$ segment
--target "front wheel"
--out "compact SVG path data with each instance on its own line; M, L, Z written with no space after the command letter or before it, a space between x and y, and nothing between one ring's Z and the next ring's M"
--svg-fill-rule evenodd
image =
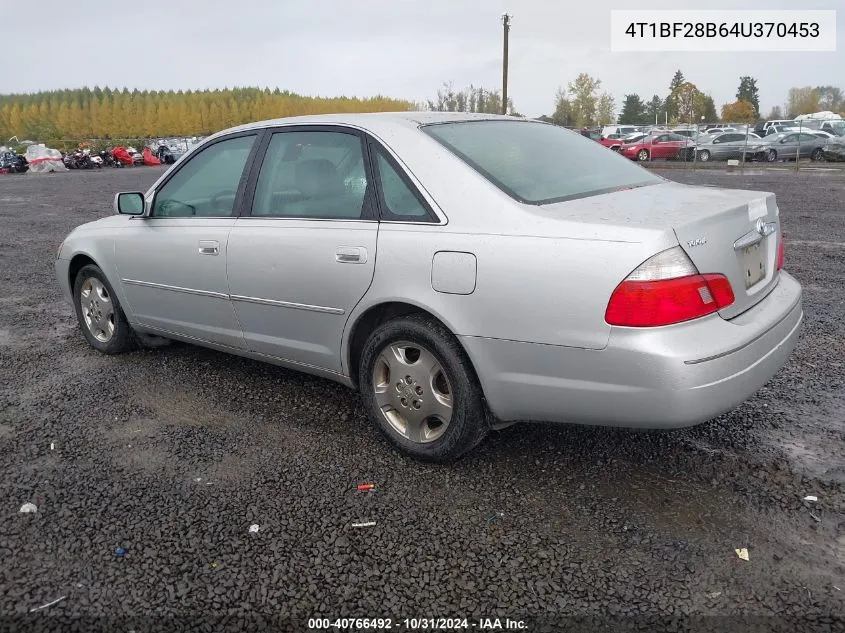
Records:
M643 162L648 160L649 158L649 153L647 150L643 149L638 152L637 157L639 161Z
M486 411L482 392L472 366L459 342L439 321L427 315L416 314L387 321L373 331L364 346L359 367L359 387L363 404L368 414L392 444L402 452L421 460L443 462L458 458L480 443L488 431Z
M105 354L116 354L130 350L133 346L133 332L107 279L99 267L93 264L82 267L76 278L73 291L74 305L79 323L86 339L93 348Z
M777 159L777 153L775 150L771 149L769 150L768 150L766 154L766 158L767 162L775 162Z
M811 155L811 160L818 162L824 161L824 151L820 148L816 148Z
M701 150L703 151L699 152L698 157L699 161L703 162L707 162L710 160L711 156L710 152L707 150Z

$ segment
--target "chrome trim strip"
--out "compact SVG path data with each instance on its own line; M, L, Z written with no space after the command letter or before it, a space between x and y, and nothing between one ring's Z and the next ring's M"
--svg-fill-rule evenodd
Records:
M760 242L765 238L762 234L755 230L746 234L734 242L733 246L736 251L746 247L751 246Z
M332 307L303 304L277 300L273 300L254 297L235 295L230 295L231 301L237 301L265 305L318 312L322 313L335 314L341 315L345 313L344 309Z
M228 294L196 289L175 286L131 279L121 279L122 282L126 284L185 293L188 294L224 299L228 300L230 298Z

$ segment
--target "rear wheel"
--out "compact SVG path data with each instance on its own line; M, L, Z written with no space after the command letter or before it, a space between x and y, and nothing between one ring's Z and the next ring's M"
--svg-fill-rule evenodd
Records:
M75 280L73 294L76 314L85 338L92 347L105 354L118 354L133 348L133 332L108 281L100 268L93 264L84 266L79 272Z
M639 161L647 161L649 158L649 154L648 150L643 149L638 152L637 157Z
M364 346L359 369L359 387L363 404L369 415L392 444L402 452L418 459L441 462L456 459L476 446L485 436L488 430L483 394L469 360L455 337L438 321L429 315L415 314L388 321L373 331Z
M812 152L811 156L811 160L816 161L824 161L824 152L822 148L817 148Z

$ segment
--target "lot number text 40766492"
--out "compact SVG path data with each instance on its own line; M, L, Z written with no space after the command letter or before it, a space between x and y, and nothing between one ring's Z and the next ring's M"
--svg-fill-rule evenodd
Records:
M359 630L382 631L390 630L407 631L427 630L431 631L446 630L466 630L489 631L525 630L527 625L523 620L504 618L452 618L417 617L413 618L310 618L307 623L308 630Z

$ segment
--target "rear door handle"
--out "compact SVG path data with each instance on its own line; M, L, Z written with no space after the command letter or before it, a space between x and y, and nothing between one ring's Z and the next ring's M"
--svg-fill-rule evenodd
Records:
M347 263L362 264L367 262L367 250L362 247L338 247L335 258L338 263Z
M215 240L200 240L199 243L199 255L213 255L215 256L219 254L219 242Z

